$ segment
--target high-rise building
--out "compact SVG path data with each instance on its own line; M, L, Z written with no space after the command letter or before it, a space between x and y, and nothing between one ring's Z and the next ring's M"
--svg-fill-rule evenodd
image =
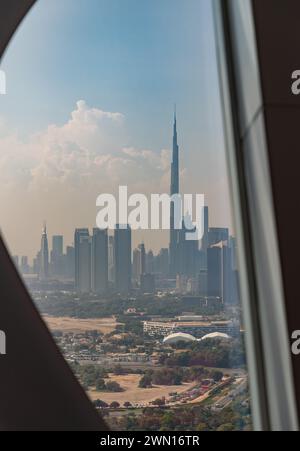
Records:
M146 273L154 273L154 255L152 250L150 250L146 255Z
M134 280L139 284L141 284L141 276L146 273L146 257L145 246L144 244L140 244L137 249L134 250L133 255L132 275Z
M157 273L167 276L169 273L169 250L166 248L162 248L157 256L156 255L154 267L154 272Z
M64 271L67 278L69 278L74 280L75 278L75 250L73 246L67 246L66 249L66 253L64 257L65 265L64 264L65 269Z
M203 231L203 236L201 242L201 250L205 252L206 252L209 245L209 211L208 206L206 206L204 207L203 216L203 226L204 230Z
M79 241L77 250L78 252L78 284L77 289L79 293L91 293L91 256L92 240L89 235L79 235Z
M59 256L63 255L63 236L61 235L54 235L52 238L52 251L54 255Z
M174 115L173 136L173 150L172 154L171 175L171 181L170 194L171 196L179 194L179 149L177 135L177 125L176 110ZM170 270L170 274L174 276L177 274L177 249L178 235L178 231L175 227L175 209L174 202L171 202L170 217L170 241L169 248Z
M135 249L133 250L132 267L132 278L136 285L137 283L138 285L141 272L140 271L140 253L139 249Z
M109 236L108 241L108 276L109 282L113 283L115 280L115 271L114 252L114 238L113 236Z
M102 294L106 292L108 287L108 235L107 230L101 230L95 227L93 230L91 256L92 260L91 273L91 284L92 292Z
M191 218L187 216L182 223L182 229L178 231L177 256L177 274L183 275L194 278L198 272L197 264L198 262L198 240L186 240L186 233L192 230L191 225ZM188 229L186 226L187 223Z
M207 251L207 272L208 270L207 277L207 296L212 297L222 298L223 291L222 288L222 248L218 246L212 246Z
M51 273L56 276L62 276L64 271L63 264L63 237L64 236L58 235L52 237L52 241L51 262Z
M115 280L115 287L118 293L124 294L128 294L131 289L131 275L132 271L131 262L131 230L129 225L125 226L117 225L115 230L114 239Z
M89 237L89 230L86 228L79 228L75 230L74 238L75 258L75 287L78 291L79 289L79 249L80 241L81 237Z
M39 275L41 280L45 280L48 279L49 275L49 253L48 242L46 224L45 224L43 229L41 241L40 260L40 271Z
M138 247L140 254L140 273L141 275L146 273L146 254L145 247L144 243L143 243L138 246Z
M232 250L228 245L228 241L221 241L220 243L216 244L208 249L208 262L207 285L207 293L209 297L216 297L221 298L224 304L236 303L236 286L235 273L232 267Z

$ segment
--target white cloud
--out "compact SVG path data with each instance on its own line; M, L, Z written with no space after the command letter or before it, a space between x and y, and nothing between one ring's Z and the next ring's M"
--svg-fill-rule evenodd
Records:
M20 140L15 134L1 139L0 169L5 175L2 182L11 188L19 186L30 191L36 190L49 192L52 186L64 187L68 190L78 189L88 182L91 188L95 185L100 190L114 188L110 185L120 183L142 186L147 189L147 182L160 186L161 181L169 168L170 152L166 150L156 153L150 150L141 150L133 148L123 148L124 130L124 114L103 111L96 108L91 108L81 99L76 105L76 109L71 112L70 119L63 126L51 125L45 130L29 137L27 142Z
M61 125L52 124L45 130L30 136L25 140L14 134L7 133L0 138L0 188L1 226L9 243L13 243L12 248L29 255L39 247L40 231L41 224L44 219L48 220L50 230L65 234L70 243L75 226L95 226L97 196L102 193L117 193L119 185L128 185L130 192L151 193L167 192L170 184L170 151L164 150L157 152L151 150L123 147L127 141L126 136L125 117L120 113L106 112L96 108L91 108L82 100L77 103L68 121Z

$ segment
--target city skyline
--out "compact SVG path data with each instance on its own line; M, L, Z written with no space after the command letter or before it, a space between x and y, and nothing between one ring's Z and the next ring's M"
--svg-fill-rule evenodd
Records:
M170 126L174 101L178 104L177 113L180 124L179 145L184 151L181 160L181 184L185 193L206 193L212 221L216 225L232 227L229 198L211 6L209 1L190 1L188 6L177 0L161 2L138 2L134 0L90 1L90 8L85 8L83 2L78 2L76 8L68 0L63 4L55 0L45 9L45 0L37 3L21 26L2 62L7 78L7 94L0 100L0 169L3 176L0 181L1 227L11 252L33 257L39 241L40 223L47 217L49 231L54 234L63 233L68 243L72 243L72 229L76 227L95 227L95 200L100 193L113 193L117 185L127 185L135 192L149 194L153 192L169 193L172 134ZM133 234L134 246L143 241L157 253L161 247L168 246L168 232ZM35 48L25 63L24 56L31 47ZM42 28L43 46L37 37ZM67 53L69 64L64 64ZM120 22L119 17L128 17Z

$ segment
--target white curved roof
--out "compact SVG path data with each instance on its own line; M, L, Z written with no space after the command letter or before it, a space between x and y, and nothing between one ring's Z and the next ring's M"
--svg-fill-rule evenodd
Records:
M182 341L196 341L196 338L193 336L189 334L181 333L173 333L175 334L170 334L170 335L164 338L163 343L174 343Z
M226 339L228 339L232 338L228 335L223 333L215 332L216 333L212 333L208 334L201 338L201 342L202 340L218 338Z

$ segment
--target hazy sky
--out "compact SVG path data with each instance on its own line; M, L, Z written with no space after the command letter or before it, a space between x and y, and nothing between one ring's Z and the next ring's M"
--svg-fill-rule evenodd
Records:
M177 104L179 141L181 156L181 177L182 191L186 193L205 193L210 210L210 222L212 226L227 226L231 225L216 63L211 5L209 0L39 0L19 29L2 60L1 67L7 74L7 94L0 97L0 188L1 228L13 253L32 257L39 248L42 223L47 220L49 234L65 234L67 244L72 243L74 227L95 226L96 210L95 203L98 193L114 193L120 184L126 184L132 192L149 193L169 192L169 171L172 136L173 104ZM148 248L156 250L168 244L167 234L144 232L135 237L135 244L143 238Z

